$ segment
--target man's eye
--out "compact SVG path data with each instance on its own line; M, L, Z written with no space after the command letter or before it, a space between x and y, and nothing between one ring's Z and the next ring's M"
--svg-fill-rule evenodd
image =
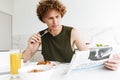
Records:
M56 16L56 18L59 18L59 16Z
M51 19L53 18L49 18L47 19Z

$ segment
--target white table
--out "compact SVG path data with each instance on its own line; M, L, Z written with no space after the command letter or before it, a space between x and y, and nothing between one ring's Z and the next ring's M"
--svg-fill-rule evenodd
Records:
M66 78L64 70L68 67L68 64L63 63L65 64L60 64L54 68L53 73L50 79L51 80L120 80L120 70L114 71L109 70L104 68L94 69L83 71L79 71L73 72L68 76ZM10 80L10 74L3 74L5 75L0 75L0 80ZM16 80L20 80L22 79L18 79Z
M82 71L76 71L71 73L70 75L66 76L64 72L65 67L64 66L66 65L63 65L63 68L62 65L60 69L60 67L56 69L51 79L51 80L55 79L53 80L120 80L120 70L114 71L109 70L102 67L100 68L88 70Z

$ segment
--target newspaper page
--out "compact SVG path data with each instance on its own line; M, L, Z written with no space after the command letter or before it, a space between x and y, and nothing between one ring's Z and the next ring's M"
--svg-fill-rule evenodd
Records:
M84 70L95 69L99 67L103 67L104 66L104 62L110 58L112 54L112 47L96 47L94 48L90 48L90 50L86 51L82 51L76 50L74 55L73 56L70 64L68 69L66 73L68 74L72 71L77 71L77 70L81 71L79 70L83 71Z

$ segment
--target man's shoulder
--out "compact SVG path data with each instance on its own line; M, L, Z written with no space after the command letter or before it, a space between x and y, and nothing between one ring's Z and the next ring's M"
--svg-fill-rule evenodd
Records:
M63 27L68 28L74 28L72 26L64 25L62 25Z
M67 30L71 30L75 27L63 25L63 28Z

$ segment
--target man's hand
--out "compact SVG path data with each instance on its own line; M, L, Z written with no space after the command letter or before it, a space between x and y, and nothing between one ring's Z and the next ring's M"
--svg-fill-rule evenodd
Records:
M35 34L29 38L28 43L27 49L23 51L23 53L22 57L24 58L24 62L28 61L34 54L37 50L39 47L41 43L41 38L39 34Z
M35 34L29 38L28 43L28 47L26 48L31 49L34 51L36 51L38 48L41 42L41 39L39 34Z
M120 60L120 54L115 54L112 59L109 59L109 60L105 62L105 67L112 70L117 70L119 68Z

